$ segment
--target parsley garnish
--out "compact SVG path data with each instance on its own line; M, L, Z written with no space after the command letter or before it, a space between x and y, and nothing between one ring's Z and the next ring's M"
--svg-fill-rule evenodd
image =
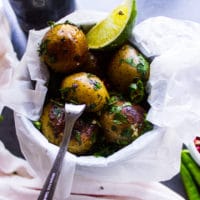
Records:
M121 59L120 62L120 64L123 62L128 64L132 66L132 67L136 67L136 63L135 63L133 58L124 58L126 59Z
M130 84L129 89L129 93L130 101L134 103L138 103L142 101L144 97L145 93L145 89L144 84L141 80L139 80L135 83Z
M47 40L42 41L40 45L39 46L38 53L39 51L39 56L41 56L47 54L47 46L50 40L46 39Z
M49 21L48 20L47 25L51 27L49 28L53 28L55 26L55 22L53 21Z
M149 69L149 65L147 61L145 59L140 53L138 56L139 58L139 62L136 67L139 74L140 73L141 74L143 79L145 79L145 77Z
M100 90L102 86L101 83L95 80L89 79L90 84L92 84L95 91L99 90L99 88Z
M132 137L132 135L133 131L130 127L125 129L121 132L121 136L128 138L126 139L131 139Z
M75 138L78 142L80 146L82 144L81 137L81 132L77 130L75 130L74 133Z

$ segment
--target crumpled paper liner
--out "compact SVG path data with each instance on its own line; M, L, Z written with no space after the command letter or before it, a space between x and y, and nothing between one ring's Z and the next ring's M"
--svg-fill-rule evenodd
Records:
M181 141L182 141L186 144L190 141L197 135L199 135L200 127L200 105L199 101L200 95L200 91L199 87L200 81L199 74L200 76L200 42L199 38L200 30L200 24L193 22L173 19L161 16L148 19L142 23L135 27L132 42L148 57L154 58L151 64L151 72L149 82L149 86L151 90L149 97L149 101L151 108L148 114L148 119L158 126L165 127L174 127Z
M74 181L71 192L70 197L66 200L92 200L99 199L106 200L111 199L130 200L153 200L157 199L168 200L183 200L183 198L165 186L159 183L153 182L132 182L128 184L123 184L116 182L102 182L87 178L84 178L80 176L75 176L76 181ZM34 172L31 168L28 162L21 158L16 157L7 150L0 140L0 160L1 164L0 169L0 200L36 200L42 187L42 183L38 176Z
M193 23L158 17L144 22L136 26L133 32L133 36L131 40L146 56L155 57L151 65L149 85L149 101L151 108L148 114L148 119L155 124L154 130L143 135L136 140L131 144L112 155L107 158L96 158L92 156L84 156L78 157L69 153L66 154L58 186L55 192L55 199L61 200L70 194L72 184L76 183L76 176L80 176L98 181L107 181L120 182L121 184L139 180L148 180L161 181L170 179L179 172L180 160L180 153L183 141L182 136L192 137L193 132L198 131L199 125L194 126L194 119L197 113L193 110L197 107L192 107L190 103L184 99L188 96L183 89L188 80L194 80L198 83L198 74L193 72L192 77L187 75L190 73L189 63L195 70L199 64L199 60L191 54L188 60L184 61L186 55L188 44L192 48L198 48L195 42L196 38L191 34L187 37L187 31L183 32L185 43L182 45L174 45L173 48L164 48L166 44L174 44L175 38L179 39L182 34L179 30L181 25L182 29L190 27L190 33L199 31L198 24L192 25ZM48 72L45 66L39 60L37 49L43 35L47 29L39 31L30 31L28 42L27 49L14 75L13 84L11 89L10 98L13 97L12 92L16 93L18 98L14 100L12 104L7 103L15 112L15 117L16 131L22 152L39 177L44 181L48 173L58 151L58 147L48 142L46 138L34 127L30 120L37 120L41 113L47 89L45 85L48 78ZM61 20L62 21L68 20L76 24L85 24L86 28L103 18L106 15L93 12L83 12L79 11L72 14ZM198 94L194 94L194 90L189 90L194 84L189 85L186 91L190 91L193 96L193 102L197 104ZM163 40L159 41L161 36L163 36ZM162 41L164 41L164 47L162 48ZM169 32L173 37L168 37ZM35 83L33 88L32 82Z
M6 93L9 88L10 85L12 80L14 69L18 63L19 62L17 58L16 54L12 45L11 38L10 28L6 16L4 15L3 6L2 2L0 2L0 42L1 46L0 51L0 115L3 109L6 104Z

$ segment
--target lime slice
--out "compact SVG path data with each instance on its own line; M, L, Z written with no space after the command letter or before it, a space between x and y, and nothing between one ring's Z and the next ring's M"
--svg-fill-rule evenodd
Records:
M127 40L131 33L135 20L137 12L136 9L136 1L134 0L124 0L124 2L117 7L103 20L98 23L90 29L86 36L88 43L89 50L90 49L100 49L113 48L120 45L126 40Z

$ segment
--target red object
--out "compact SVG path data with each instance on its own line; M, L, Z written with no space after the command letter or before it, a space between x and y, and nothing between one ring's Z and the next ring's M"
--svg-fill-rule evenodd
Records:
M194 140L194 143L199 153L200 153L200 137L197 136Z

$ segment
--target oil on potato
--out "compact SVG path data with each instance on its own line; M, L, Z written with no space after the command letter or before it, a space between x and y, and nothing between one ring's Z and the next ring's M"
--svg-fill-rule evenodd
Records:
M79 72L65 77L61 85L61 91L63 98L67 101L71 101L78 104L86 104L86 110L90 112L96 112L101 110L107 102L109 95L107 90L103 82L95 75L88 73L83 72Z
M79 118L76 122L74 126L68 147L68 151L72 153L77 155L81 155L87 153L92 148L96 141L96 136L98 133L99 128L95 120L96 119L84 118ZM59 146L62 140L64 127L65 123L64 114L64 105L63 105L58 102L49 101L45 106L43 110L43 112L41 116L41 128L42 132L49 141L50 142Z
M144 127L145 115L145 111L141 106L137 105L133 105L129 102L122 100L115 99L117 100L111 105L108 108L105 112L103 112L100 118L100 122L104 132L107 141L113 143L115 143L121 145L125 145L129 144L134 140L140 136Z
M44 62L52 69L57 72L67 73L77 69L78 68L86 61L88 52L88 48L86 38L84 33L77 26L66 23L62 23L64 24L57 24L51 27L44 36L40 45L39 52L39 54L43 62Z
M115 53L108 67L108 76L111 82L119 92L127 93L128 88L130 84L136 82L137 80L141 80L145 81L148 80L149 76L149 68L150 70L149 64L146 60L135 48L128 44L125 44Z

